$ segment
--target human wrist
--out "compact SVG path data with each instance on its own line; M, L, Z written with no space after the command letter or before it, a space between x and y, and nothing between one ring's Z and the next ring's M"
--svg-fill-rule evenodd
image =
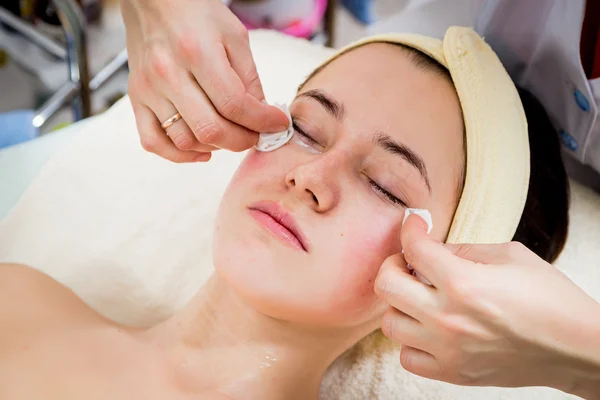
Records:
M587 400L600 400L600 303L596 303L596 305L589 314L589 318L582 327L576 329L572 338L569 351L564 358L562 378L563 376L565 380L558 385L550 385L567 393L581 397Z

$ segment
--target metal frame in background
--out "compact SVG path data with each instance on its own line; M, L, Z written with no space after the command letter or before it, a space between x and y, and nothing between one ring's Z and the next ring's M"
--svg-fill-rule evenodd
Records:
M68 67L68 81L51 96L36 112L32 124L38 129L43 125L64 106L71 103L73 118L75 122L91 116L91 93L100 87L129 62L127 52L125 48L91 80L89 76L86 31L86 20L80 7L74 0L52 0L65 33L66 41L66 48L37 30L33 25L19 18L0 6L0 21L16 30L44 50L67 63Z
M327 37L325 44L328 47L333 47L335 40L335 34L336 24L335 26L336 11L338 4L338 0L328 0L326 11L324 17L324 30Z

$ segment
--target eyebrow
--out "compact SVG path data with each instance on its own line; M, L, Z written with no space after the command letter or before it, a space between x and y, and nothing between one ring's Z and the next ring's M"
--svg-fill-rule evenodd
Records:
M415 152L407 146L401 143L396 142L388 135L382 132L377 132L373 138L373 143L377 146L392 154L401 156L406 161L419 171L431 195L432 192L431 186L429 180L426 166L422 158Z
M426 166L422 158L414 151L409 147L401 143L394 141L390 135L380 131L373 136L373 144L392 154L401 156L406 161L418 170L431 195L432 189L430 183ZM299 94L298 97L305 97L313 99L320 103L326 110L331 115L339 121L343 120L345 116L345 109L342 103L337 101L321 90L314 89Z
M339 121L343 120L345 116L345 109L343 105L332 98L327 94L320 90L310 90L299 94L298 97L307 97L315 100L321 104L326 110L332 116Z

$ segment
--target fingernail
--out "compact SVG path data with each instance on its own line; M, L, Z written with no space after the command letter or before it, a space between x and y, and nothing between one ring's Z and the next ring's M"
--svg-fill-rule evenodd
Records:
M431 231L433 227L432 217L430 212L429 211L425 209L407 208L405 212L404 218L402 224L403 226L410 214L414 214L420 217L426 223L427 227L427 233L428 235Z
M413 275L414 276L420 281L420 282L429 286L433 286L431 282L418 272L414 270Z

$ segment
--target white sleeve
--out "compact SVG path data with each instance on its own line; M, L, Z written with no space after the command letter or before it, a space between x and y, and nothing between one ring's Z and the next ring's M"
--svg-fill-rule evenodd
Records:
M600 143L592 148L594 142L600 142L600 123L596 123L598 111L598 101L600 93L594 93L593 86L588 80L581 65L579 47L581 32L585 10L585 0L530 0L524 1L502 0L486 0L480 9L475 24L475 30L493 47L516 84L528 90L536 96L544 106L559 133L566 151L578 161L592 166L600 172Z
M448 27L453 25L472 26L492 47L517 85L533 93L543 104L561 138L565 151L581 163L588 164L600 172L600 122L597 117L600 100L600 80L588 82L580 62L579 45L586 0L412 0L397 14L388 16L368 28L368 34L395 32L408 32L443 38Z

